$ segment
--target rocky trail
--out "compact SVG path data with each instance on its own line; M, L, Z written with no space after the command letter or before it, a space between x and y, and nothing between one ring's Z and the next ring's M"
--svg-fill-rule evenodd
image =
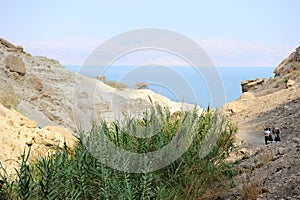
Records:
M300 163L300 48L298 48L274 70L275 76L268 80L261 81L256 82L256 80L243 82L243 93L238 100L226 104L223 108L226 114L233 122L237 124L239 129L236 135L236 141L235 148L228 159L229 161L238 163L235 167L239 175L234 178L235 187L221 194L218 199L287 199L300 199L300 173L299 169ZM266 127L278 127L280 130L281 142L276 143L274 142L265 146L263 132Z

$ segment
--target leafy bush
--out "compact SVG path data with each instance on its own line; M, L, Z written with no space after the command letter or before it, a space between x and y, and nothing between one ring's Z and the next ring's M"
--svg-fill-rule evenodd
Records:
M225 163L224 159L228 154L233 142L233 136L236 131L234 126L215 111L208 109L199 116L194 112L182 112L176 119L172 118L169 110L156 106L150 111L144 113L143 118L132 118L128 117L122 121L116 122L109 125L105 122L99 125L94 124L90 134L83 134L74 150L68 149L66 145L62 148L57 148L56 152L36 161L29 166L26 164L27 158L24 152L22 165L18 171L18 176L10 179L7 174L1 175L0 199L184 199L205 198L205 194L211 197L215 187L221 188L227 185L223 181L233 177L233 172L229 165ZM89 140L96 141L97 137L105 135L117 146L125 150L138 153L154 151L163 148L174 138L178 137L179 130L188 130L193 131L184 136L194 135L189 146L181 157L171 164L158 170L141 173L131 173L111 168L97 160L88 149L92 145ZM157 134L147 138L138 138L128 133L132 130L142 130L148 133L157 132ZM187 129L191 124L195 124L194 129ZM156 129L159 125L162 129Z

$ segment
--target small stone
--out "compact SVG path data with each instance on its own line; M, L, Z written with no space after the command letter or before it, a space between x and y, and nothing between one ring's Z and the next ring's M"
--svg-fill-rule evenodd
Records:
M280 146L277 150L277 154L279 155L283 155L285 152L285 148L281 147Z
M29 147L33 145L33 142L32 141L28 141L27 143L26 141L26 145Z
M238 144L235 142L232 144L234 148L238 147Z
M262 193L269 193L269 190L265 188L262 188Z
M287 89L288 88L294 85L295 83L295 81L294 81L290 79L289 79L286 84Z
M239 150L238 149L237 156L239 156L249 155L249 150L245 148L243 148Z
M31 101L36 101L38 98L38 96L34 95L36 96L32 96L31 99Z
M295 138L292 139L292 142L297 143L295 144L300 144L300 139L295 137Z

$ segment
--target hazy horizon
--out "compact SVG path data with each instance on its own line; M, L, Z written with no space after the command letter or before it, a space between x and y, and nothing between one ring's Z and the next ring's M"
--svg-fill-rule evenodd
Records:
M0 14L0 21L3 26L0 32L1 37L15 44L24 46L25 50L33 55L45 56L58 60L65 65L81 65L92 51L103 42L112 37L127 31L148 27L166 29L180 33L190 38L199 44L207 53L217 66L276 66L299 45L299 39L300 26L295 25L300 2L296 0L278 1L267 0L263 1L256 0L252 1L236 1L232 0L224 1L192 1L184 3L169 1L132 0L122 1L117 0L107 1L59 1L55 0L50 2L29 0L30 1L2 1L3 10ZM164 64L171 61L159 59L155 61Z

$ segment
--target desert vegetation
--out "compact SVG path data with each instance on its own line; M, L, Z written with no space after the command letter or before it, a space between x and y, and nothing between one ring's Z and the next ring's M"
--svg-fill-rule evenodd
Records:
M117 89L128 88L128 85L124 83L114 81L110 80L109 79L108 81L106 76L97 76L96 79L103 82L104 83L112 87Z
M148 84L145 82L139 82L135 84L135 88L140 89L147 89L148 88Z
M232 146L234 134L238 129L214 110L208 109L199 115L196 111L180 112L176 118L165 108L156 106L143 114L142 118L126 117L122 120L111 124L104 122L100 124L94 124L92 130L88 133L82 133L76 148L70 149L65 145L61 148L57 147L54 153L39 159L32 163L27 163L30 148L24 151L21 167L16 170L16 175L9 175L1 167L0 192L0 199L183 199L210 198L218 194L216 187L221 193L224 188L231 187L228 183L235 173L230 165L224 161ZM138 173L131 173L125 170L118 170L107 166L95 158L89 149L92 144L87 141L96 141L101 136L106 136L115 145L127 151L139 153L155 151L164 147L174 139L182 136L186 137L190 144L180 157L173 163L157 170ZM156 133L150 137L138 138L129 133L133 130L141 130L142 134L147 133L151 134ZM203 154L203 148L208 151ZM112 157L117 158L118 154Z

